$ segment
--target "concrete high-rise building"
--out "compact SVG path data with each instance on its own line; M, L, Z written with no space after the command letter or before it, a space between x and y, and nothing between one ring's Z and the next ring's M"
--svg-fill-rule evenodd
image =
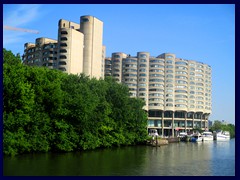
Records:
M67 73L78 74L83 73L91 78L93 77L98 78L104 78L104 63L106 47L102 45L103 40L103 22L92 16L80 16L80 24L72 22L62 19L59 20L58 25L58 40L55 40L47 38L36 38L36 44L32 43L25 43L24 47L25 47L23 58L23 63L25 64L41 66L46 66L53 69L58 69ZM48 51L51 52L54 50L54 55L46 52L48 48L44 49L39 46L49 47L54 45L55 46ZM46 58L50 60L49 63ZM41 41L40 45L38 42Z
M142 99L146 102L144 108L148 113L148 129L157 129L159 134L166 136L167 135L173 135L181 131L188 131L193 129L200 128L203 130L208 129L208 119L211 112L211 67L208 65L200 62L178 58L173 53L165 53L153 58L148 52L138 52L135 57L119 52L117 53L112 53L112 57L106 59L106 63L111 64L105 74L111 73L116 80L125 84L129 87L129 91L132 97L137 97Z
M57 68L57 49L58 43L56 40L48 38L37 38L35 41L35 43L25 43L24 45L24 49L23 62L26 64L30 65L45 66L51 69L53 69Z
M68 21L61 19L60 21L59 19L58 30L58 69L69 73L76 74L81 72L85 72L83 70L83 50L84 34L80 32L79 31L80 26L79 24Z
M80 16L80 24L61 19L58 24L58 40L47 38L37 38L35 43L25 43L24 48L23 63L30 65L45 66L52 69L57 69L69 73L77 74L84 73L90 77L103 78L110 75L114 77L117 81L128 85L131 97L138 97L145 101L144 109L148 112L148 129L157 129L159 134L164 136L175 135L180 131L187 131L198 128L203 130L208 129L208 119L211 113L211 67L206 64L192 60L186 60L181 58L177 58L175 54L169 53L164 53L156 57L151 57L149 52L138 52L136 56L132 56L128 54L120 52L112 53L112 57L105 59L106 47L102 45L103 39L103 22L92 16Z

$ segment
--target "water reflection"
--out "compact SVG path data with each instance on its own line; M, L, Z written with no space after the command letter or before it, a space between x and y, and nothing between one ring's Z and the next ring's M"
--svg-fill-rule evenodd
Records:
M114 175L121 176L138 176L145 175L149 176L153 175L160 176L208 176L215 175L220 176L231 175L235 175L235 139L228 142L216 142L186 143L182 142L178 143L174 143L156 148L156 147L145 146L129 147L116 148L82 152L70 153L60 153L56 154L52 153L24 155L13 157L4 157L4 175L13 175L22 176L20 175L31 176L84 176L102 176Z

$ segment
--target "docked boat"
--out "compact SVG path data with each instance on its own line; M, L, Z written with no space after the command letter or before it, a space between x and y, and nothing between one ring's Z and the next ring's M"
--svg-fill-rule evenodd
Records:
M190 139L191 142L203 142L203 136L199 133L195 133L197 134L193 134Z
M216 140L219 141L226 141L230 140L230 135L229 131L219 131L221 132L217 132L216 135Z
M203 141L213 141L214 137L213 138L213 133L209 131L204 131L202 134Z
M180 141L188 141L187 138L187 133L185 132L180 132L178 136L180 139Z

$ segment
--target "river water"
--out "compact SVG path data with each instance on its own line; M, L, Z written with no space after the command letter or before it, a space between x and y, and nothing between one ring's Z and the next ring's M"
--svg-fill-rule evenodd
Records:
M21 155L13 157L3 157L3 172L5 176L235 176L235 139L232 139L227 142L219 142L215 141L211 142L191 143L192 142L184 143L186 142L173 143L160 147L140 146L124 147L81 152L67 153L50 153Z

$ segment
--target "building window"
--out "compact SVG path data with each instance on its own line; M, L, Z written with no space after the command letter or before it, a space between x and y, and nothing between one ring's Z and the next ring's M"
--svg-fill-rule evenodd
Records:
M139 91L146 91L146 88L139 88Z
M146 58L148 56L145 54L140 54L141 59L142 58Z
M173 58L174 57L169 55L167 56L165 57L169 59Z
M147 60L145 59L140 59L140 62L147 62Z
M163 70L157 69L152 69L148 72L165 72Z
M187 93L187 91L183 90L175 90L176 93Z
M186 108L187 106L188 105L180 104L176 104L175 107L181 107Z
M139 69L139 72L146 72L146 69Z
M61 67L60 69L59 67L59 70L64 71L66 71L66 68Z
M60 43L60 46L63 47L67 47L67 44L65 43Z
M87 18L82 18L82 20L81 18L82 22L89 22L89 19Z
M160 79L150 79L149 82L164 82L164 80Z
M183 61L178 61L176 62L175 63L175 64L182 65L187 65L187 63Z
M61 37L60 40L63 41L67 41L68 40L67 37Z
M164 63L164 60L152 59L151 61L150 59L150 63Z
M62 65L66 65L66 62L65 61L61 61L57 64Z
M68 51L65 49L60 49L60 53L66 53Z
M120 58L120 56L119 55L115 55L112 57L116 58Z
M164 66L156 64L153 64L149 66L152 68L164 68Z
M60 59L66 59L68 58L64 55L60 55Z
M188 96L179 94L174 96L177 98L188 98L186 97Z
M143 82L141 81L146 82L146 78L140 78L139 81L141 82Z
M62 36L63 35L67 35L69 33L66 31L61 31Z
M140 67L146 67L148 65L144 64L140 64Z
M173 75L169 74L165 77L169 78L173 78Z

